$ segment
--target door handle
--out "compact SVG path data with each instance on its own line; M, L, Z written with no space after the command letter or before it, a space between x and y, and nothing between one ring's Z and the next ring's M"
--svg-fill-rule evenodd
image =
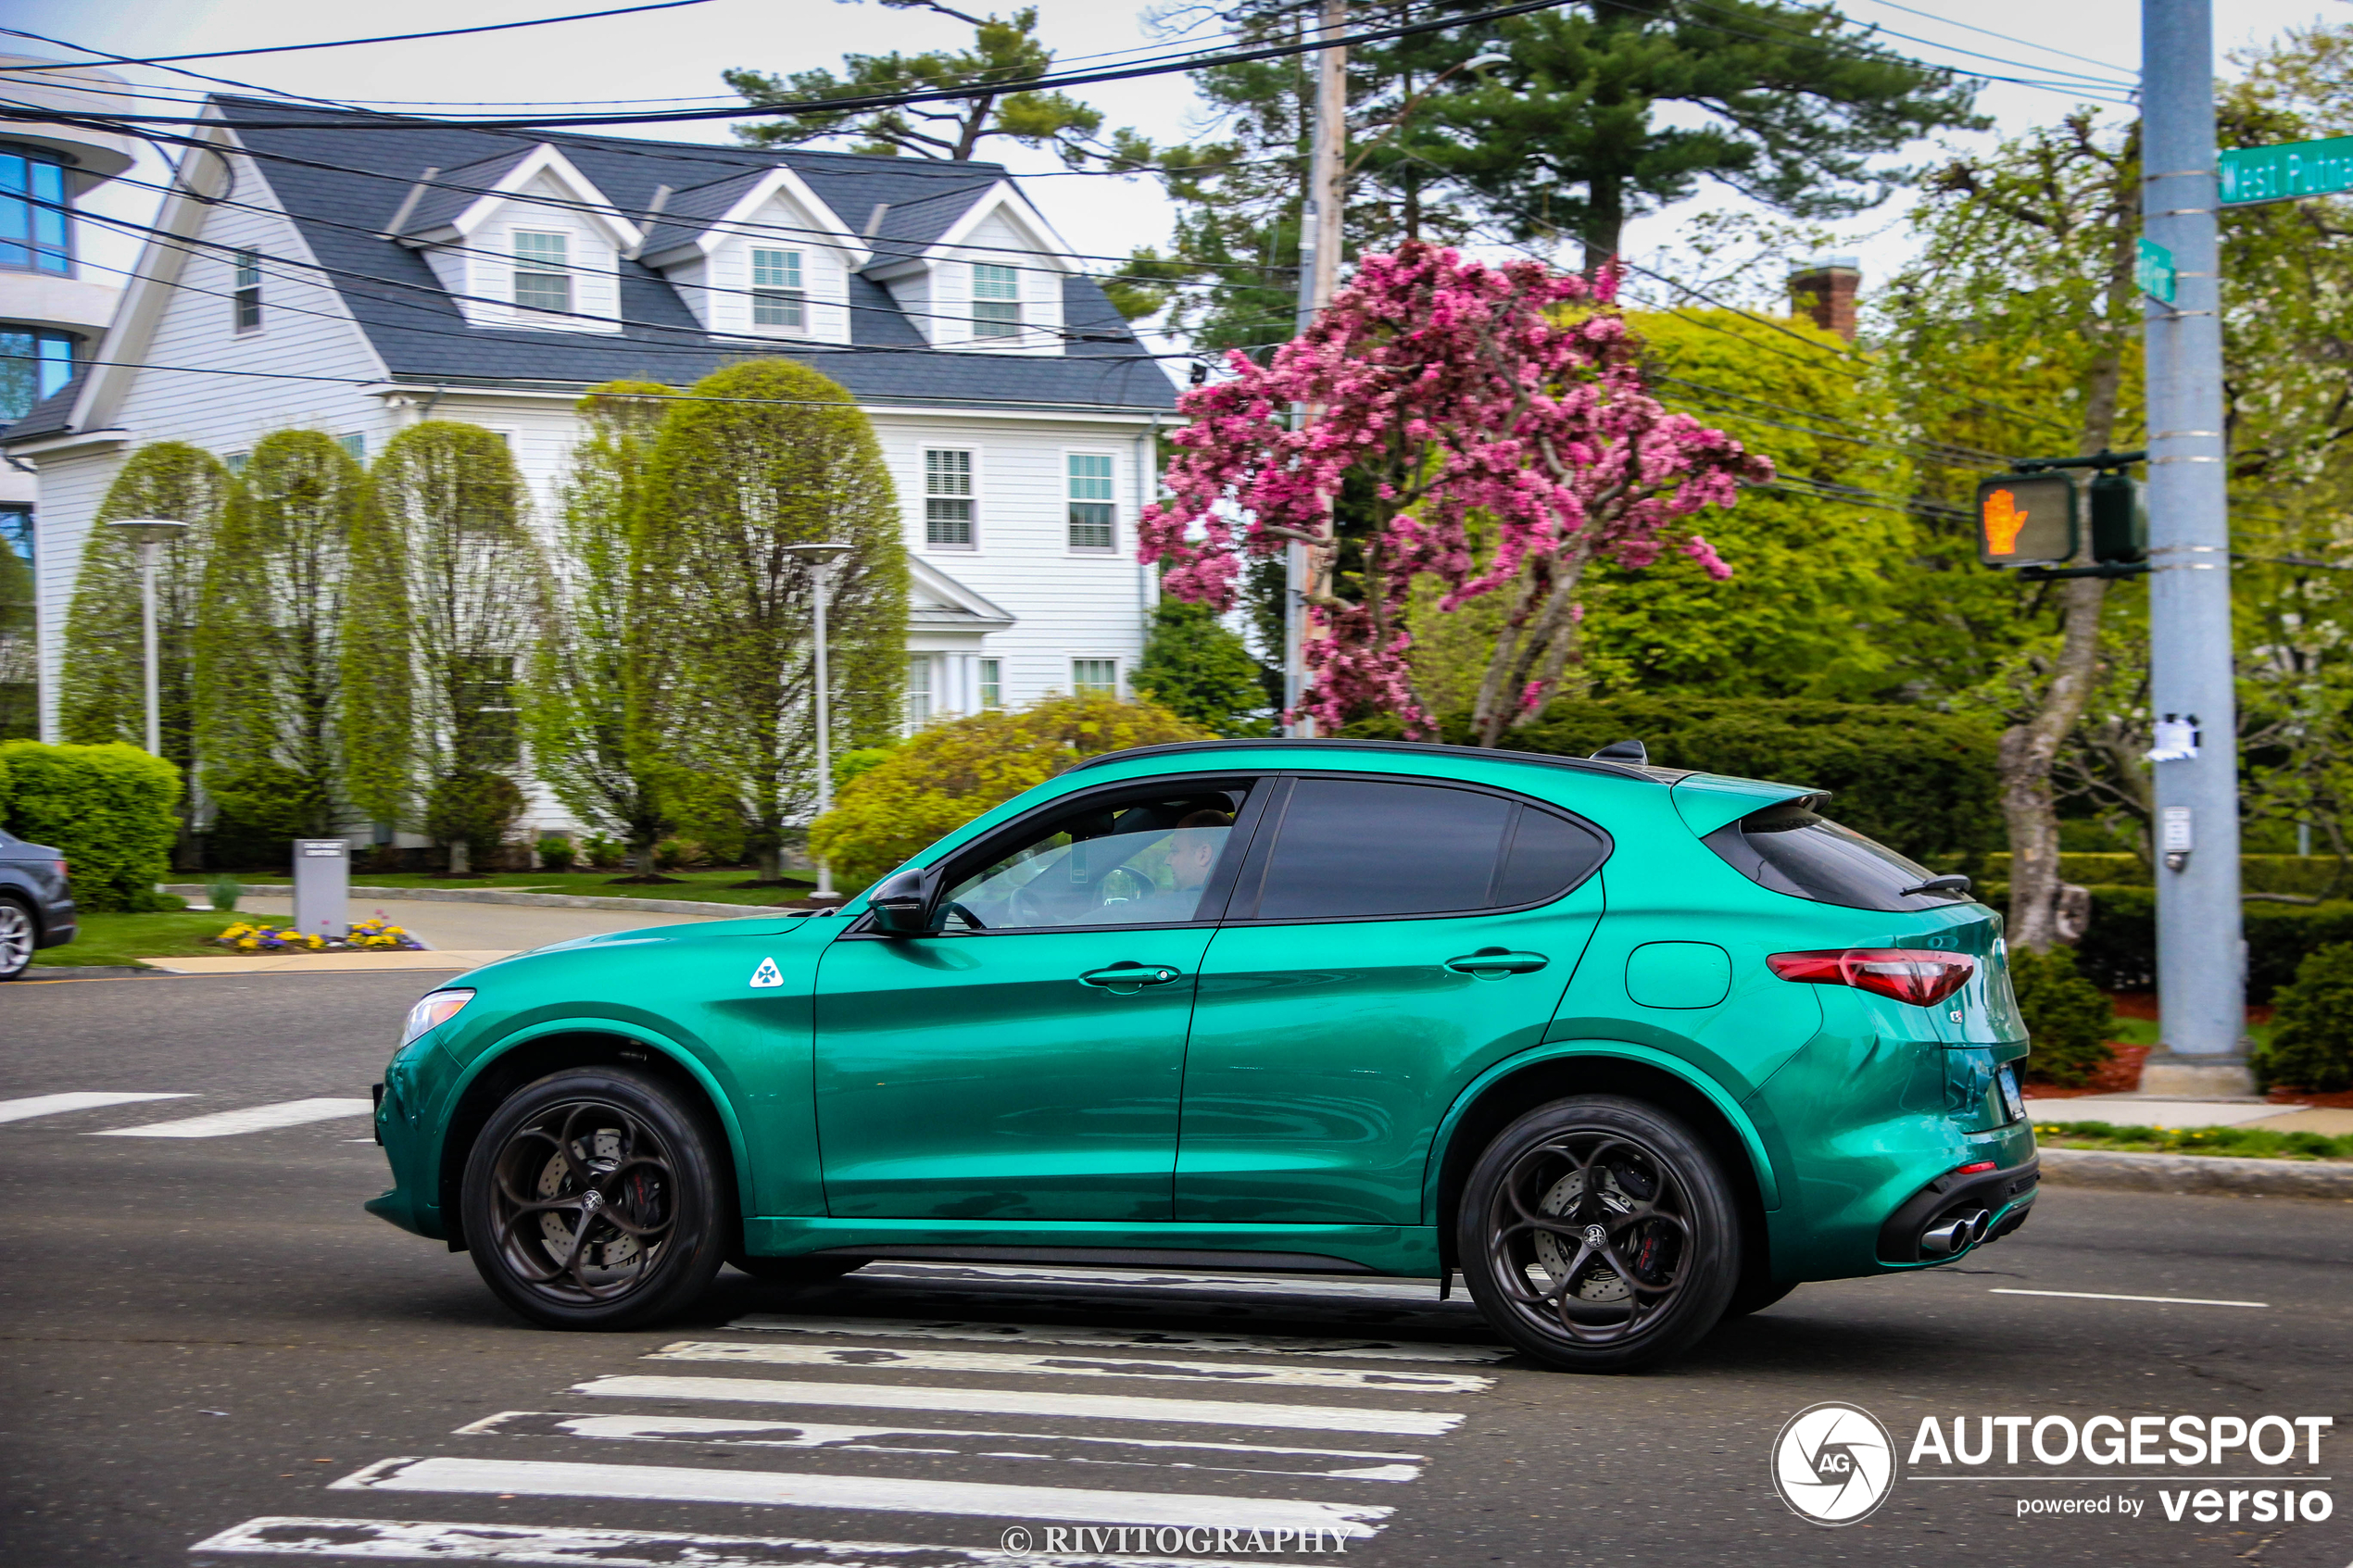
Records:
M1181 972L1164 965L1142 965L1129 960L1102 969L1086 972L1078 977L1081 984L1124 995L1133 994L1145 986L1167 985L1182 978Z
M1474 954L1455 958L1445 961L1444 967L1453 972L1478 976L1491 976L1532 972L1545 968L1550 960L1545 955L1500 949L1487 949Z

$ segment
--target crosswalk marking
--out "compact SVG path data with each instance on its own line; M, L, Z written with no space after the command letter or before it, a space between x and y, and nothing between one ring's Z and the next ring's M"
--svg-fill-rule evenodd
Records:
M684 1467L398 1456L379 1461L330 1485L333 1489L592 1498L909 1512L1032 1521L1164 1526L1223 1524L1239 1529L1315 1531L1358 1539L1371 1537L1394 1510L1387 1506L1279 1499L1083 1489L849 1474L812 1474Z
M1366 1389L1458 1395L1485 1392L1494 1380L1479 1375L1313 1366L1277 1366L1145 1359L1114 1359L991 1351L903 1349L796 1344L679 1341L648 1354L647 1360L984 1374L1096 1377L1327 1389Z
M595 1564L597 1568L1004 1568L1010 1560L1001 1548L824 1540L728 1535L476 1523L263 1515L194 1544L191 1553L565 1565ZM1232 1559L1039 1552L1019 1560L1027 1568L1303 1568L1302 1564L1273 1558ZM1215 1548L1214 1528L1202 1537Z
M372 1102L367 1098L313 1098L220 1112L185 1119L109 1130L88 1135L135 1137L207 1138L265 1131L372 1112Z
M0 1123L121 1104L195 1097L185 1093L66 1092L0 1100Z
M1428 1457L1422 1454L905 1426L859 1426L686 1416L600 1415L529 1411L504 1411L457 1429L457 1434L570 1437L591 1439L1039 1461L1378 1482L1407 1482L1417 1478Z
M980 1412L989 1414L1273 1427L1307 1430L1366 1432L1401 1436L1438 1436L1453 1430L1464 1417L1455 1412L1079 1394L1015 1389L809 1382L713 1376L615 1375L576 1384L569 1392L597 1397L802 1404L849 1408Z
M828 1319L780 1313L749 1313L724 1325L731 1331L1069 1345L1108 1349L1209 1351L1398 1361L1491 1363L1509 1359L1515 1352L1508 1347L1370 1338L1332 1338L1206 1332L1101 1328L1076 1324L1007 1323L979 1321L899 1319Z
M1370 1279L1359 1277L1198 1273L1079 1267L1064 1268L885 1261L867 1265L847 1282L859 1285L872 1279L903 1279L942 1284L1008 1282L1024 1285L1215 1294L1354 1298L1438 1305L1438 1282Z

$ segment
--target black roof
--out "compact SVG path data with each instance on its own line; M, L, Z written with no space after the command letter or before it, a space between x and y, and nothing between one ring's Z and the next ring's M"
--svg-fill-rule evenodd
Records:
M1447 755L1537 765L1666 784L1692 775L1686 771L1551 754L1433 743L1340 737L1244 737L1155 744L1099 754L1076 764L1072 772L1143 757L1243 750L1295 750L1302 752L1366 751L1403 755Z
M853 274L849 345L713 340L665 278L635 260L621 261L620 311L629 324L617 333L470 328L420 252L382 236L429 168L439 182L487 186L540 142L552 144L620 209L643 224L660 186L693 195L650 222L672 244L680 226L663 220L716 217L724 190L781 163L793 169L854 233L867 229L880 207L876 263L917 251L947 230L983 193L1009 175L1000 165L787 149L777 150L531 132L464 130L351 114L349 126L310 130L298 123L342 118L315 107L221 96L214 98L396 380L427 383L520 383L565 388L628 377L683 386L733 361L786 355L821 370L862 400L1173 410L1176 391L1091 277L1064 278L1065 330L1075 335L1062 354L993 354L932 349L883 286ZM411 234L447 221L472 197L427 186L401 224ZM62 432L70 397L62 393L6 431L7 440Z

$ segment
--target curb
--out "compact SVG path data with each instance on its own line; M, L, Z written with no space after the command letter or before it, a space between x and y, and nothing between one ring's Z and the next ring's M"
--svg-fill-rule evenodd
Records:
M106 979L145 976L167 977L164 972L142 965L55 966L28 966L14 984L38 983L48 981Z
M2322 1161L2058 1148L2040 1148L2041 1181L2050 1185L2153 1192L2300 1197L2353 1200L2353 1161Z
M348 897L404 901L445 901L643 912L721 915L732 918L757 918L769 915L796 918L794 906L740 905L681 900L512 892L501 889L442 889L352 885L346 890ZM247 884L244 893L258 897L292 897L291 884ZM185 897L208 896L208 887L201 884L159 884L160 891Z

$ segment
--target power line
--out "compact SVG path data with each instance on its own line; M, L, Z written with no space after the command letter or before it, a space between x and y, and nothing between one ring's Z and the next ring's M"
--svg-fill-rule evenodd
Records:
M1894 0L1870 0L1874 4L2007 43L2086 64L2095 65L2132 81L2137 89L2138 73L2130 68L2116 66L2109 62L2056 48L1901 4Z
M44 63L37 67L9 67L10 71L71 69L107 64L158 66L191 60L213 59L422 40L515 30L701 5L709 0L657 0L651 3L608 10L419 32L177 55L135 59L114 56L105 59ZM0 27L0 33L24 37L38 36Z

